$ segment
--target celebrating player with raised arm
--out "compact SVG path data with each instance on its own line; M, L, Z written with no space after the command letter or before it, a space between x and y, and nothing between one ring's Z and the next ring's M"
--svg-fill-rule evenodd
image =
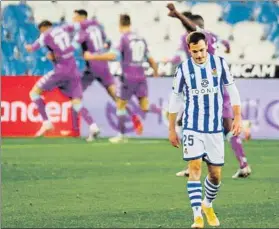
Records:
M170 9L169 16L177 18L181 21L185 28L186 28L187 32L182 39L181 45L182 49L189 55L188 44L187 46L186 37L189 32L196 31L202 31L206 36L208 43L208 51L210 54L214 54L216 50L217 42L221 42L226 48L226 52L230 52L230 47L229 42L221 39L216 35L204 29L204 22L203 18L199 15L190 15L186 16L176 10L174 5L171 3L166 6ZM242 177L248 177L251 173L251 169L248 164L247 159L245 154L240 136L233 136L230 131L233 120L233 114L228 93L225 87L224 91L223 118L224 133L227 139L230 143L233 151L239 163L239 168L236 173L231 177L235 178ZM180 171L175 175L179 176L189 175L187 169ZM250 129L246 128L246 134L248 131L248 138L249 136ZM175 59L178 60L177 56Z
M59 87L62 93L71 99L73 107L76 111L81 113L81 115L90 127L90 136L98 135L99 129L86 109L85 110L82 104L82 88L80 78L80 76L73 53L74 47L71 43L68 31L68 27L52 27L52 23L46 20L41 22L38 26L41 34L37 41L33 44L25 47L28 52L33 52L42 47L47 47L52 54L50 57L55 60L54 63L55 64L54 69L39 79L31 90L30 95L31 100L37 105L39 113L42 116L43 122L42 126L35 136L41 136L45 133L53 128L52 124L49 120L45 108L45 104L41 96L43 91L49 91Z
M180 107L180 103L185 93L185 116L183 128L183 159L188 161L189 169L189 177L187 185L187 189L194 215L194 222L191 228L203 228L204 224L202 214L202 209L205 214L209 225L219 227L220 223L213 209L212 203L216 198L221 182L221 169L224 162L224 145L222 121L223 103L223 86L228 91L233 109L234 117L231 131L235 137L241 133L241 114L240 97L232 76L226 62L223 58L207 53L208 47L206 37L202 32L193 32L186 38L191 56L187 61L181 63L177 68L174 78L173 87L169 107L169 140L173 146L178 147L180 143L175 128L176 117ZM206 161L208 168L208 174L204 182L205 190L205 197L202 202L202 189L201 178L202 160Z
M157 65L154 60L150 55L148 49L147 44L144 38L135 33L131 31L131 20L129 15L124 14L120 16L120 31L122 34L119 45L114 51L102 54L94 54L86 52L84 56L86 60L101 60L105 61L110 60L120 60L122 68L123 74L121 78L121 82L119 92L118 90L116 105L117 103L117 113L119 120L119 127L120 131L119 135L115 137L110 139L110 142L115 143L122 142L128 140L124 137L125 131L125 121L127 113L127 109L126 107L128 102L133 95L137 96L141 108L146 114L149 109L147 82L146 77L144 73L143 63L147 60L150 64L154 71L154 76L158 76Z

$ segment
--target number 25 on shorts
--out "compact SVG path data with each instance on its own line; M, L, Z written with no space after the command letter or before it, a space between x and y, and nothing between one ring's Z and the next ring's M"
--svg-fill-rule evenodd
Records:
M184 147L191 146L195 145L194 144L194 136L193 135L189 135L183 134L183 143Z

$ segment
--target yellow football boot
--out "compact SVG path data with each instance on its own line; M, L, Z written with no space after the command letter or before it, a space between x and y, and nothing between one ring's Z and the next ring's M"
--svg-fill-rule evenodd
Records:
M202 205L202 210L205 215L207 219L207 221L210 226L214 226L215 227L220 226L220 224L219 220L216 215L213 208L212 207L208 208L203 204Z
M192 224L191 228L204 228L204 221L202 217L199 216L194 219L194 223Z

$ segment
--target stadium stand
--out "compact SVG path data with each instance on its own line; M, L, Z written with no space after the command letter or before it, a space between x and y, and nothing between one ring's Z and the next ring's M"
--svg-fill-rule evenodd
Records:
M136 1L137 2L101 1L77 1L73 2L69 1L58 2L52 1L27 1L27 4L22 4L15 1L4 1L2 4L2 16L1 35L3 63L2 75L22 75L26 74L41 75L51 69L52 65L44 56L45 52L44 49L34 54L27 54L24 48L24 44L33 42L38 36L38 31L35 24L44 19L48 19L58 24L71 21L72 14L74 9L84 8L88 9L90 17L96 17L104 26L109 37L114 44L119 39L118 26L118 14L126 12L131 14L135 30L138 30L147 40L154 57L159 61L174 54L175 50L178 45L180 36L184 31L183 27L175 20L169 19L167 15L166 2ZM239 61L257 63L277 63L279 51L279 5L273 2L248 2L244 3L235 1L233 2L223 1L219 3L208 2L198 3L194 1L180 1L175 4L180 11L190 10L194 13L200 14L204 17L206 24L206 28L218 34L221 38L230 40L232 47L232 51L229 55L224 53L220 47L219 52L220 55L225 55L230 62ZM84 65L77 52L77 60L81 70Z

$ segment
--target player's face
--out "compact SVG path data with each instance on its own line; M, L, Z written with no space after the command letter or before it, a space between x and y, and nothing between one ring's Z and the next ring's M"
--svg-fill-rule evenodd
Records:
M42 26L40 29L40 33L44 33L49 27L45 26Z
M85 17L80 15L76 13L74 13L73 18L73 22L81 22L85 20L86 18Z
M207 44L204 40L200 40L197 44L191 43L190 42L189 50L193 59L194 59L195 63L200 64L202 64L206 62L207 56L207 48L208 48Z

